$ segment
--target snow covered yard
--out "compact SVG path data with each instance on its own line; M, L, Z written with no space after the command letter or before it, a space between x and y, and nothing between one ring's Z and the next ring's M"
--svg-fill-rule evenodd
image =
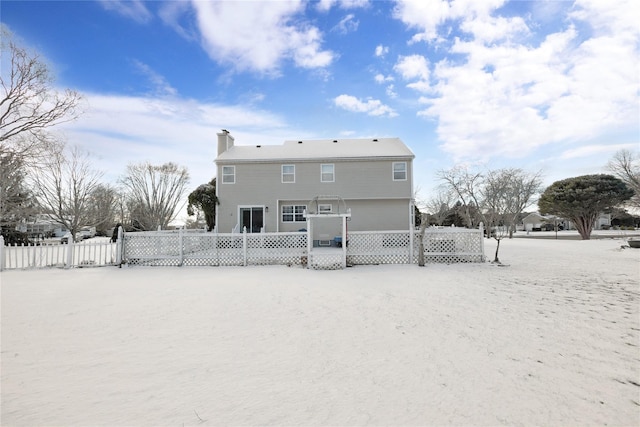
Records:
M1 272L2 370L2 426L46 426L337 425L640 425L640 250L620 248L626 241L614 239L584 241L515 239L502 242L499 258L510 267L497 267L489 264L355 267L340 271L310 271L299 267L157 268L147 267L25 271ZM486 251L491 259L495 242L487 240Z

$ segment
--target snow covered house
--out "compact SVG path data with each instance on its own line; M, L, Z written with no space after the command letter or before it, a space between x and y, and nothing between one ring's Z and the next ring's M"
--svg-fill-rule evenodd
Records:
M318 227L314 226L314 241L323 236L341 236L339 218L331 219L348 213L348 230L353 231L408 230L412 225L413 207L412 162L415 156L399 138L312 140L289 140L280 145L235 145L234 138L224 129L218 136L218 154L215 161L217 172L217 194L220 204L217 210L216 224L219 232L242 231L245 226L248 232L287 232L304 230L307 226L305 213L326 214L327 221L318 221Z

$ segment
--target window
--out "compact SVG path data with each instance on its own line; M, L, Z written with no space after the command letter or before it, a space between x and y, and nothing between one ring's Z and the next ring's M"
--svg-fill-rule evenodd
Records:
M305 220L303 213L306 209L306 205L282 205L282 222L304 222Z
M235 182L235 166L223 166L222 169L222 183L229 184L234 184Z
M318 213L323 214L331 213L332 211L332 205L330 204L322 204L318 205Z
M282 165L282 183L295 183L295 165Z
M321 182L335 182L334 164L321 164Z
M407 163L405 162L394 162L393 165L393 180L396 181L403 181L407 180Z

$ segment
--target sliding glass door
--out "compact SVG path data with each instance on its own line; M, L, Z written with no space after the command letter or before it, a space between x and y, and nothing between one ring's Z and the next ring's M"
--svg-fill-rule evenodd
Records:
M259 233L264 226L264 207L260 206L255 206L253 207L243 207L239 208L242 229L246 228L247 232L254 233Z

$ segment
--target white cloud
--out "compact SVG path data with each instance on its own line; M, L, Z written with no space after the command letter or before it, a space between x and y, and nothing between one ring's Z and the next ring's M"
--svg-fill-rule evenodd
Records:
M434 64L430 75L425 72L426 59L420 56L402 57L394 68L405 80L414 80L407 86L430 96L419 98L426 107L419 115L437 120L437 132L443 148L457 159L500 157L522 157L548 144L570 144L590 140L609 131L637 131L639 112L638 95L640 87L638 80L638 31L629 15L637 3L602 3L579 0L573 8L562 8L568 16L558 16L555 22L565 26L536 43L532 41L531 34L524 21L518 18L506 19L490 14L502 2L450 2L418 2L400 1L396 10L397 16L409 26L421 30L413 40L433 41L440 37L439 29L459 24L459 29L468 33L472 37L455 38L444 59ZM428 16L420 15L419 11L434 13Z
M352 9L356 8L365 7L369 5L369 0L320 0L317 4L316 9L321 12L325 12L329 11L332 7L337 6L343 9Z
M148 23L152 18L152 14L146 7L143 1L139 0L99 0L99 2L105 9L116 12L121 15L140 23Z
M229 129L239 144L261 144L280 143L294 135L303 138L308 135L299 130L291 129L281 117L272 113L243 105L228 105L200 102L195 100L179 98L113 96L91 93L84 93L90 109L77 120L60 126L69 144L77 145L95 154L98 160L95 168L107 171L105 178L112 182L123 173L127 164L149 161L157 165L171 161L187 167L195 185L207 182L216 174L213 163L216 156L216 133L223 129Z
M408 56L400 56L394 68L394 70L405 80L417 80L408 84L407 87L423 92L426 92L430 90L429 83L430 73L427 59L423 56L419 55L412 55Z
M192 9L190 3L186 1L171 1L161 3L158 11L158 15L164 23L170 27L181 36L190 41L198 41L198 32L190 18L189 11Z
M427 80L429 79L429 72L428 61L424 56L418 55L411 55L409 56L403 56L399 57L398 61L394 67L394 70L399 73L406 80L412 79Z
M603 159L611 158L617 151L625 149L628 150L637 150L637 144L615 144L611 145L603 144L595 144L591 145L587 145L567 150L561 153L560 158L565 160L598 155L602 156ZM603 163L607 161L608 160L604 160Z
M578 20L587 22L599 32L611 35L622 33L626 34L631 33L638 37L638 13L640 13L640 6L636 0L618 0L612 4L596 0L576 0L576 6L569 14L570 17Z
M177 90L173 87L170 84L164 77L156 72L147 65L137 60L134 60L133 63L137 70L148 78L153 87L153 93L154 93L160 96L174 96L177 94Z
M381 101L373 99L367 99L366 101L362 101L354 96L343 94L335 98L334 102L337 107L354 112L365 113L371 116L381 116L394 117L398 115L391 107L384 105Z
M386 76L382 74L379 73L374 76L374 79L376 83L381 84L388 82L394 81L394 80L393 76Z
M428 1L420 0L398 0L394 12L394 17L402 21L411 28L418 29L419 33L415 34L412 39L413 43L422 41L431 42L439 38L438 28L448 20L454 20L461 19L470 21L481 19L488 16L491 12L504 4L507 0L485 0L481 1L473 0L432 0Z
M391 98L395 98L397 97L397 93L395 92L395 88L393 84L391 84L387 86L386 91L387 96L388 96Z
M529 33L529 29L524 20L520 17L505 18L503 17L485 17L482 19L477 19L465 20L460 27L462 31L472 34L475 40L490 43L506 39L511 39Z
M305 3L298 1L258 2L212 2L192 1L196 14L197 25L201 34L203 47L212 59L228 64L239 70L249 70L267 73L277 73L283 60L292 59L295 65L304 68L327 67L332 61L335 55L330 51L321 49L322 36L318 28L293 20L304 11Z
M378 57L384 57L389 51L389 47L381 45L377 45L375 49L375 56Z
M346 34L352 32L357 31L359 25L359 21L355 19L355 14L348 14L342 19L340 21L332 30L341 34Z

